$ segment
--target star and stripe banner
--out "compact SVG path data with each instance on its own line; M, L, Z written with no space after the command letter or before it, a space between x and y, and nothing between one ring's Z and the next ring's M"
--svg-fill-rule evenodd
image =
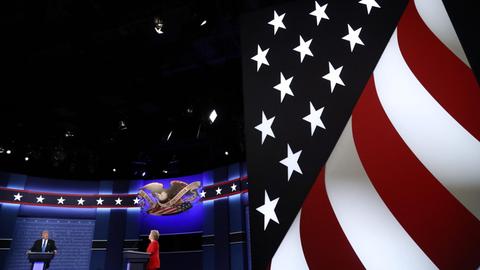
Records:
M243 193L248 192L248 177L244 176L239 178L217 183L207 186L203 186L201 192L198 193L202 201L206 201L218 199L239 194Z
M140 200L136 194L82 194L60 193L47 192L0 187L0 203L7 203L40 206L67 207L72 208L120 208L139 207Z
M298 1L273 7L244 16L242 23L242 54L250 212L252 269L478 269L480 261L480 89L442 0L396 1L362 0Z
M20 204L38 206L46 206L78 208L117 208L142 207L142 199L136 194L80 194L66 193L50 192L30 190L0 187L0 203L5 203ZM219 182L212 185L202 187L199 196L202 201L214 200L248 192L248 176L241 177L222 182ZM160 211L157 211L157 214L168 214L180 212L191 207L190 203L182 204L164 208Z

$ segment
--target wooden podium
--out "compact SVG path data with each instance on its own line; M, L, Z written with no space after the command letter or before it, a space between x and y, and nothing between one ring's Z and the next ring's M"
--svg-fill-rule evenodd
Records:
M126 269L129 270L144 270L146 265L148 262L150 257L150 253L134 251L124 251L123 254L123 259L126 265Z
M45 265L46 263L52 261L50 260L54 257L54 253L50 252L34 252L29 251L27 254L29 260L32 264L32 270L43 270L45 269Z

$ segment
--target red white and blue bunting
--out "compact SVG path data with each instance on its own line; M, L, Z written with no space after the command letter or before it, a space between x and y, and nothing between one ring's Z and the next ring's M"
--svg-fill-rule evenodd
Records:
M239 178L223 182L212 184L214 185L204 186L199 194L202 201L214 200L217 199L247 192L248 192L248 177L244 176L244 177Z
M77 194L37 191L0 187L0 203L5 203L26 205L58 207L79 208L133 208L140 207L140 203L141 199L137 197L137 194ZM248 192L248 177L242 177L231 180L203 187L199 193L201 201L208 201Z
M25 190L0 187L0 203L7 203L27 205L78 208L122 208L139 207L139 199L136 194L79 194L59 193Z

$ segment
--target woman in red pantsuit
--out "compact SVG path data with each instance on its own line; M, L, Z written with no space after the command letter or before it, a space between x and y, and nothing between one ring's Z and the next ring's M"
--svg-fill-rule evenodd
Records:
M158 230L151 230L149 237L150 243L147 249L147 252L150 253L150 258L146 268L148 270L155 270L160 268L159 246L158 240L159 236L159 234Z

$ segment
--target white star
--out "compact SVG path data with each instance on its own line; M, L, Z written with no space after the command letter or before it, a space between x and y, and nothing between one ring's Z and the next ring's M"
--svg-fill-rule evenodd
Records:
M316 110L312 103L310 101L310 114L304 117L303 120L304 120L310 123L311 127L311 135L313 136L315 130L317 126L322 128L325 129L325 127L321 119L321 116L323 112L324 108L325 107L319 108L321 109Z
M201 193L200 191L200 194L201 198L205 198L206 194L206 193L203 189Z
M56 204L62 204L63 205L65 200L67 200L62 197L61 197L57 199L58 203Z
M237 185L234 183L231 187L232 192L235 191L236 191Z
M340 77L340 74L343 68L343 66L338 67L340 68L335 69L331 63L329 61L329 73L323 76L323 78L331 82L330 83L331 92L333 92L334 88L337 84L344 86L346 86L345 85Z
M77 199L78 205L84 205L85 200L81 197L78 201Z
M24 196L19 193L18 192L15 196L14 194L14 201L18 201L16 200L21 201L21 198Z
M299 46L297 46L294 50L300 53L300 62L302 62L306 54L313 57L313 55L309 48L310 45L312 41L312 39L305 41L303 39L301 35L299 38L300 42Z
M45 198L41 196L43 195L38 196L40 197L36 197L37 201L37 203L43 203L43 201Z
M134 205L135 205L139 204L140 200L137 196L136 198L133 199Z
M350 45L351 52L353 52L353 50L356 44L365 45L359 37L360 33L362 29L361 27L356 30L352 30L354 29L348 24L347 23L348 30L348 34L341 39L343 39L349 41Z
M280 83L273 88L280 91L280 95L281 104L286 94L293 96L295 96L294 95L290 87L291 81L292 83L293 76L287 79L286 80L282 73L280 73Z
M104 200L100 197L100 198L95 201L97 201L97 205L103 205Z
M359 1L360 4L364 4L366 6L367 10L367 14L369 14L372 8L372 7L381 8L378 3L374 0L363 0Z
M216 195L220 195L222 190L219 186L216 190Z
M263 144L267 136L267 135L273 137L271 138L275 138L275 136L271 127L275 118L276 117L273 117L269 119L268 120L264 113L262 110L262 123L256 126L255 129L259 130L262 134L262 140L261 144Z
M310 13L310 15L312 15L316 17L317 24L318 26L322 18L329 20L329 18L326 13L325 11L327 7L328 4L326 4L322 6L319 5L318 2L315 2L315 10Z
M279 162L284 165L288 168L288 176L287 180L288 182L293 172L294 171L299 172L297 173L303 174L301 169L298 164L298 160L301 154L302 150L299 151L295 153L293 153L289 145L288 143L287 146L287 157Z
M274 35L275 35L278 29L281 28L286 29L285 25L283 23L283 19L285 15L285 13L284 13L279 16L278 15L274 9L274 19L267 24L274 26Z
M269 50L269 48L263 51L259 45L258 46L257 51L257 55L253 56L251 59L257 62L257 71L259 70L262 64L269 66L269 63L267 59L266 60L266 56Z
M121 205L122 200L118 197L115 201L116 203L116 205Z
M275 208L279 200L279 198L275 198L275 199L271 201L266 190L265 189L264 204L256 209L258 211L264 215L264 230L266 230L270 220L272 220L278 224L279 224L279 221L275 212Z

